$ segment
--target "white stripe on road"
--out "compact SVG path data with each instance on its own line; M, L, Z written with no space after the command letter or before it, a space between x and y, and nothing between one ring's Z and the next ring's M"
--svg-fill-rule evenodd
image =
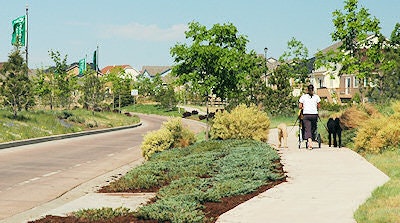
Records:
M48 177L56 174L62 171L59 171L61 170L52 172L42 175L42 177Z

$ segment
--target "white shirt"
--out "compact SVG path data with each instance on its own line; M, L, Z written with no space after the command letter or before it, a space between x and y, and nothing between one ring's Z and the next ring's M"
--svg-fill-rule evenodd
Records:
M304 94L300 97L299 102L303 104L303 114L318 114L318 110L317 105L321 100L319 96L315 94L312 97L308 94Z

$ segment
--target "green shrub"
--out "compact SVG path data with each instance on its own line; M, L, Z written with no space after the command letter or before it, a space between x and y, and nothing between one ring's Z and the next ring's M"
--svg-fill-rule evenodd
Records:
M173 148L181 148L186 147L194 143L196 139L194 133L190 131L187 127L183 126L181 118L173 118L165 122L164 122L159 130L151 132L145 135L141 148L142 150L142 154L147 161L154 153L159 152Z
M188 129L188 128L183 126L181 118L173 118L167 121L168 122L163 123L163 127L170 131L173 137L173 142L174 140L173 146L174 148L178 147L183 148L181 147L186 147L194 143L196 138L195 139L195 134Z
M150 158L154 153L170 149L174 142L172 133L166 128L162 128L160 129L156 131L152 131L145 135L141 146L142 154L146 160Z
M217 112L214 119L211 129L211 137L214 139L252 139L265 142L268 140L270 122L269 118L267 114L263 112L258 110L254 105L248 107L244 105L239 105L230 112Z
M72 213L72 215L78 218L88 220L92 222L97 221L103 221L115 218L115 217L132 215L133 213L127 208L121 207L113 209L114 208L108 208L104 207L100 209L83 209Z
M160 222L211 222L212 219L206 219L205 213L203 213L203 204L206 202L218 202L224 197L235 195L246 194L255 190L261 186L284 178L282 172L278 170L280 157L276 150L272 148L269 144L252 140L212 140L194 144L183 150L175 148L155 155L147 162L141 166L152 166L153 171L149 171L148 174L155 174L154 178L163 178L163 181L168 183L163 185L157 194L155 202L151 203L139 208L134 215L140 218L157 220ZM138 173L135 169L126 175L133 180L137 174L144 175L148 173ZM143 178L147 178L151 175L147 175Z

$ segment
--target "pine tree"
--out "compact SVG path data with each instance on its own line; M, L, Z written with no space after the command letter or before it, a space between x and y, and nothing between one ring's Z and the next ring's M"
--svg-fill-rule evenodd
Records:
M1 80L1 84L0 93L3 98L3 102L6 107L10 107L13 113L14 118L16 118L19 111L23 109L27 110L34 105L32 90L32 83L28 75L28 68L18 48L11 53L7 62L4 64L0 74L4 76Z

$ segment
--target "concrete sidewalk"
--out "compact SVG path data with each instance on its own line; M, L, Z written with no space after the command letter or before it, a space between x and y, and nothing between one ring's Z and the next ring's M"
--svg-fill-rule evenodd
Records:
M281 223L354 223L353 214L356 209L370 197L373 190L388 181L389 177L368 162L358 154L347 148L329 148L326 144L319 149L314 141L314 150L298 149L298 141L295 129L289 133L288 149L279 149L287 176L287 182L281 184L242 204L222 215L217 222L222 223L243 223L258 222ZM272 130L270 134L270 143L277 145L277 130Z
M250 223L261 222L284 223L312 223L316 222L321 223L354 223L353 212L370 196L372 191L389 180L387 176L356 153L346 148L330 148L323 144L322 149L316 148L312 150L298 149L297 138L294 130L290 132L288 143L290 148L284 149L279 149L284 167L288 177L288 181L277 186L242 204L222 215L217 222L222 223ZM0 222L24 222L37 219L48 214L62 216L79 209L109 207L125 207L133 209L146 202L154 194L139 194L135 195L121 194L99 194L95 192L99 185L104 185L114 176L123 174L141 163L133 163L120 169L98 178L78 187L59 198L49 203ZM275 129L270 132L270 143L277 145L277 133Z

